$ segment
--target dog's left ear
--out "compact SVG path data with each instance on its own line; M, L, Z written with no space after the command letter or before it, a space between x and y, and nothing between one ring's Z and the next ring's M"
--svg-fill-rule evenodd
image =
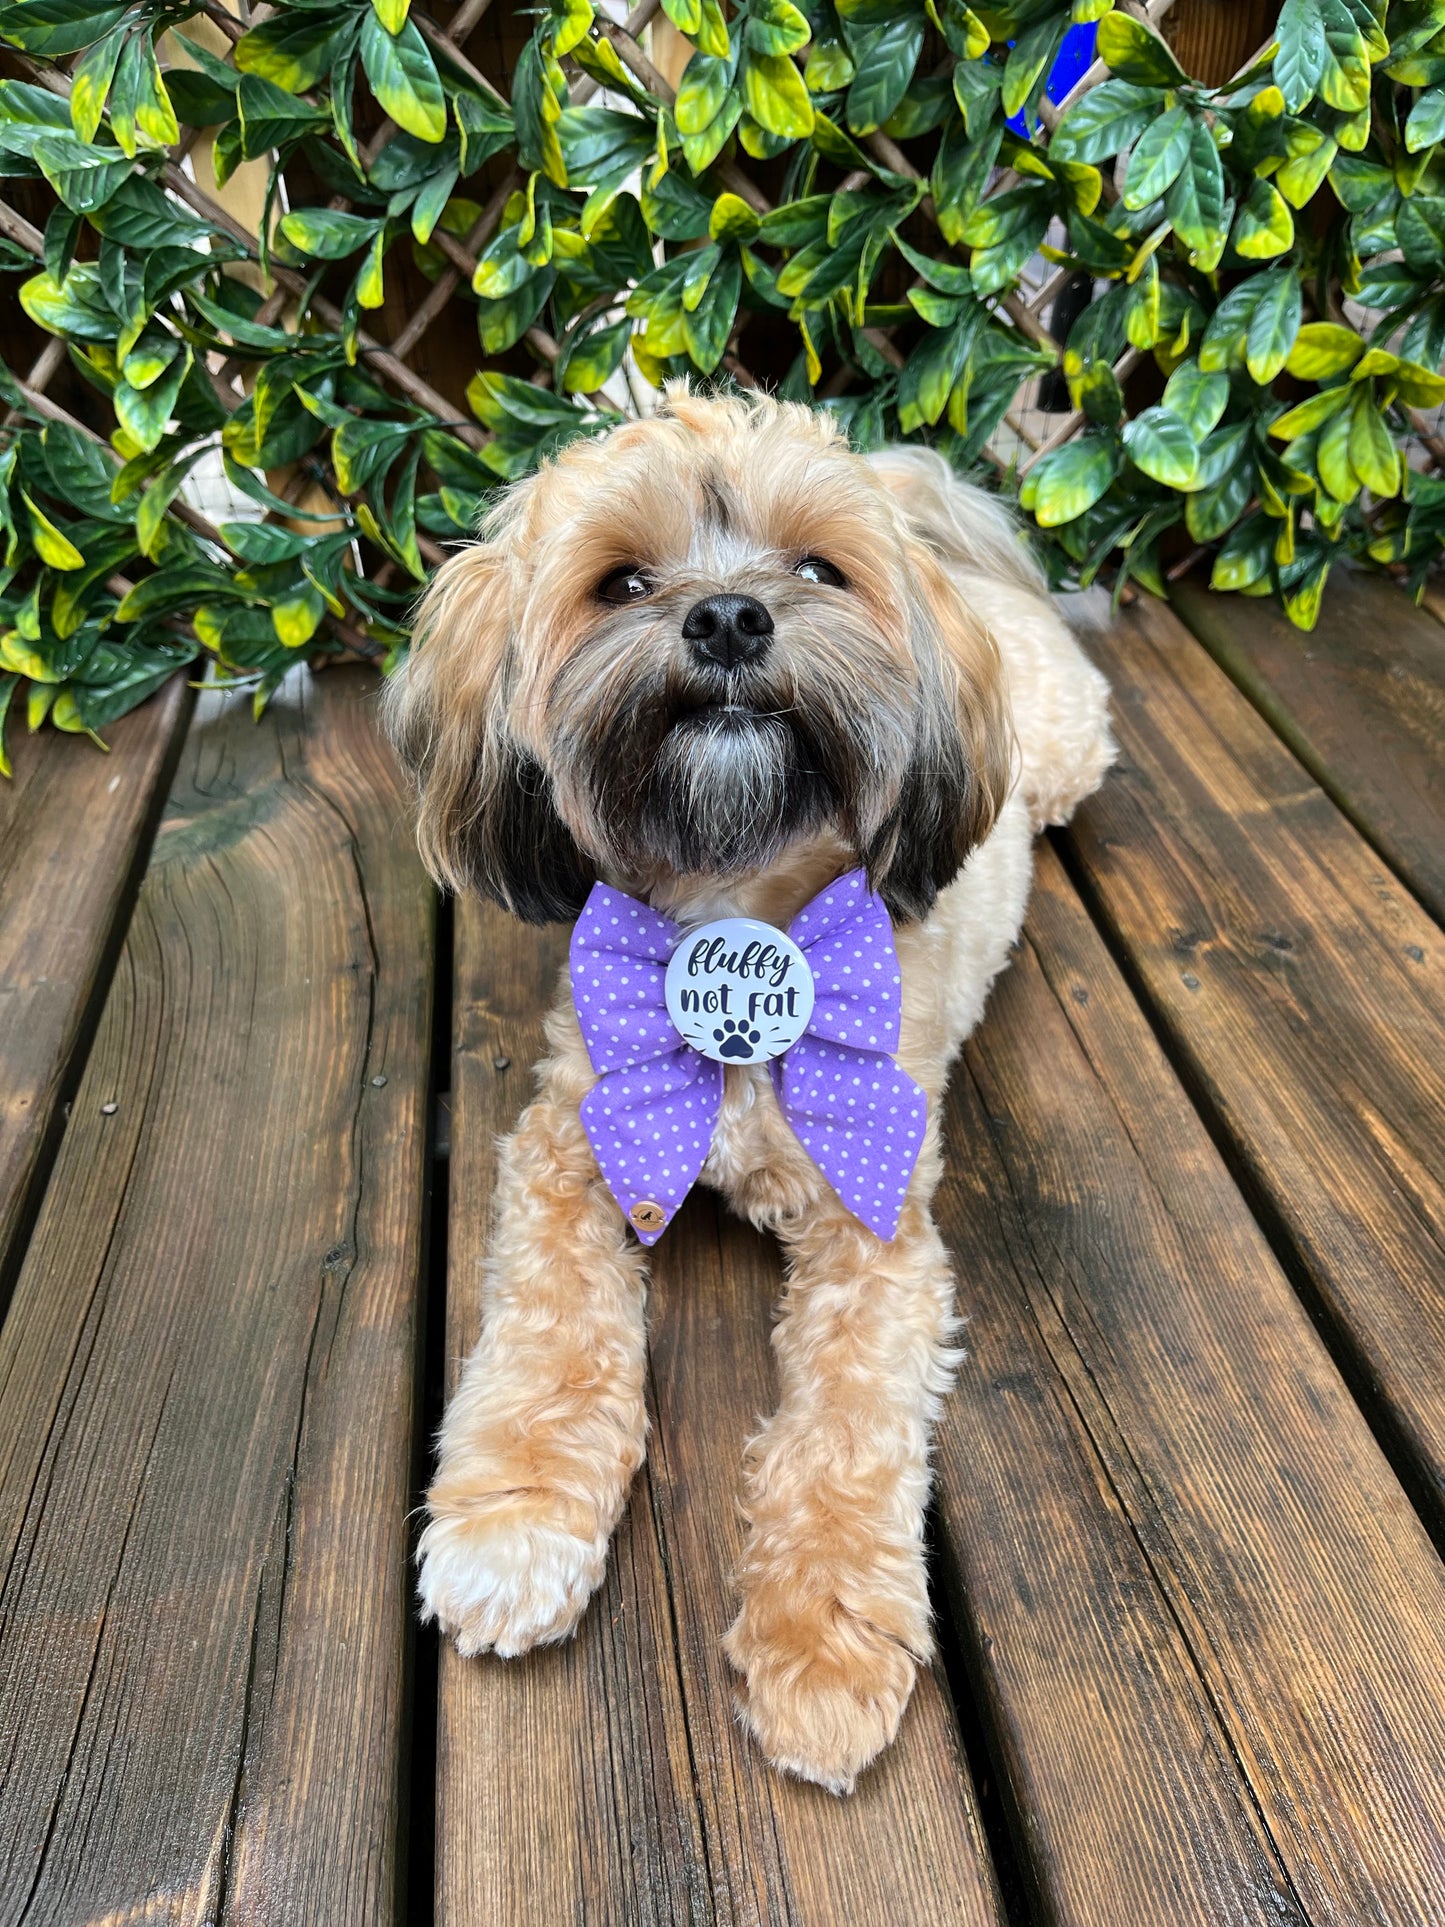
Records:
M439 883L458 891L477 890L529 923L569 921L581 912L596 873L555 807L549 776L533 755L516 742L508 726L510 605L509 559L505 520L497 518L491 539L455 553L439 570L417 609L412 655L386 691L388 731L418 790L418 843L428 868Z
M918 736L896 805L863 855L868 873L895 923L917 920L929 915L939 891L952 882L972 849L986 837L1010 788L1013 740L1000 653L987 627L973 614L930 548L912 541L907 561L916 593L912 612L914 651L922 695Z

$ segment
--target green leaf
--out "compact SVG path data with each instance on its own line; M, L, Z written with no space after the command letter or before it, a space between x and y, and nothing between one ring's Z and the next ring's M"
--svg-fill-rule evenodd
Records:
M29 515L31 539L37 555L47 565L63 571L84 568L85 557L69 539L38 507L28 494L22 491L22 498Z
M344 495L353 495L369 484L373 477L393 460L414 430L413 424L371 420L363 417L354 417L336 430L332 438L332 459L338 486Z
M1088 435L1043 457L1030 472L1031 504L1035 519L1042 528L1053 528L1072 522L1085 513L1105 494L1120 468L1118 445L1110 436Z
M625 316L615 322L592 329L565 345L557 364L555 377L565 393L589 393L600 390L621 364L631 332L631 321Z
M410 0L371 0L377 19L387 32L394 35L399 32L408 15Z
M1414 103L1407 120L1405 130L1405 146L1410 153L1420 152L1445 141L1445 87L1435 87L1421 94Z
M193 451L162 473L142 496L137 508L135 523L136 540L142 554L153 560L161 559L165 515L179 491L190 468L198 457L200 451Z
M1256 512L1230 533L1216 557L1211 574L1210 586L1217 590L1240 590L1248 588L1268 575L1274 547L1274 528L1270 518Z
M247 31L233 49L234 65L243 73L254 74L297 96L310 91L325 79L339 59L346 28L337 25L337 8L299 13L283 9Z
M1299 329L1302 310L1302 292L1297 271L1291 267L1283 273L1266 275L1249 320L1246 336L1246 366L1253 381L1267 387L1285 365Z
M1067 110L1048 144L1050 157L1092 164L1109 158L1138 139L1164 109L1164 95L1158 88L1138 86L1123 79L1110 79L1083 96Z
M134 255L144 255L161 248L186 246L214 232L207 223L195 219L147 178L133 174L88 218L100 232Z
M1400 458L1384 418L1367 386L1356 392L1351 414L1348 448L1350 465L1363 484L1378 498L1385 499L1398 495L1400 484Z
M1316 466L1321 480L1329 494L1336 501L1347 504L1358 496L1361 484L1352 467L1349 457L1349 445L1352 422L1351 412L1341 408L1323 427L1319 434L1316 449Z
M1125 80L1140 85L1172 87L1186 83L1188 78L1163 40L1146 25L1128 15L1113 10L1100 21L1097 31L1096 51L1116 75Z
M922 50L926 21L922 13L901 10L896 18L872 34L856 48L855 73L846 98L846 122L857 135L871 133L888 120L906 93Z
M914 432L920 425L937 423L948 403L951 392L959 378L984 320L983 311L971 303L968 311L948 329L932 331L922 344L913 351L900 375L897 402L899 423L904 433Z
M293 211L282 217L279 230L291 244L303 253L325 260L341 259L353 253L376 237L384 224L377 218L324 208Z
M674 111L675 120L679 133L685 137L701 135L716 119L735 80L738 61L736 49L721 57L696 54L688 62L679 85Z
M148 34L141 38L142 54L140 79L134 112L137 131L146 147L165 150L179 141L179 128L175 112L163 79L153 43Z
M63 203L74 211L85 215L104 205L134 171L135 162L112 148L95 146L70 134L52 134L35 141L32 156Z
M1223 170L1213 137L1203 119L1190 119L1189 155L1166 193L1166 212L1177 235L1189 252L1190 263L1203 272L1212 272L1218 265L1227 238L1229 219Z
M1286 251L1294 241L1294 224L1287 204L1268 179L1256 178L1237 214L1232 235L1233 246L1238 254L1247 259L1271 259Z
M1033 106L1044 78L1052 66L1067 27L1067 21L1054 18L1042 21L1019 34L1005 62L1001 97L1004 114L1011 117Z
M1184 107L1176 106L1151 123L1140 137L1131 155L1122 199L1127 208L1138 210L1161 198L1189 159L1194 121Z
M415 23L407 19L398 33L390 33L370 10L361 25L360 52L367 79L379 103L399 127L425 141L438 144L445 138L447 127L446 101L433 59Z
M1327 322L1312 322L1300 328L1285 365L1289 374L1302 379L1318 381L1349 371L1359 359L1365 344L1352 328Z
M807 45L811 32L808 20L789 0L750 0L745 31L747 46L758 54L786 56L794 54Z
M700 372L708 375L716 368L723 355L736 315L741 283L741 262L735 250L729 250L709 279L705 296L694 311L683 313L683 332L687 353Z
M1218 423L1229 398L1229 379L1223 372L1203 372L1196 360L1188 360L1176 368L1166 384L1162 406L1185 424L1194 440L1202 443Z
M128 11L127 7L96 7L91 0L22 0L17 4L0 5L0 36L27 52L46 55L52 59L87 48L118 23Z
M94 142L103 115L105 99L108 94L125 38L124 30L117 27L94 42L72 72L70 96L70 112L76 136L83 142Z
M1277 24L1278 48L1273 66L1274 81L1283 94L1286 106L1291 113L1298 113L1313 97L1324 71L1328 52L1323 25L1316 0L1284 0Z
M1402 204L1395 221L1396 236L1407 263L1419 272L1438 275L1440 262L1445 259L1445 197L1417 193Z
M110 343L115 342L117 323L103 299L97 270L92 265L74 265L63 283L58 283L46 272L24 282L18 293L23 311L42 329L57 335Z
M162 376L143 389L136 389L123 379L116 387L113 398L117 421L138 449L147 452L155 448L160 441L173 414L182 384L191 364L192 353L188 348Z
M801 75L792 61L786 57L746 55L742 67L742 96L747 110L762 128L773 134L791 140L806 138L813 130L814 117L812 104Z
M1198 464L1198 448L1186 424L1166 408L1156 406L1146 410L1123 428L1123 442L1135 466L1151 478L1172 488L1184 488L1193 480Z
M1274 176L1275 184L1291 207L1297 210L1307 205L1324 181L1338 153L1337 142L1309 123L1297 122L1292 124L1287 137L1290 148L1290 157Z

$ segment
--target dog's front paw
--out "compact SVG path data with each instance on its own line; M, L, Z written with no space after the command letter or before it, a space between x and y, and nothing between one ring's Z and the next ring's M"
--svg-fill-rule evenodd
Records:
M805 1598L798 1589L764 1582L750 1587L740 1614L725 1639L725 1651L746 1682L738 1706L744 1720L773 1766L842 1795L851 1792L859 1775L895 1737L914 1684L917 1660L903 1637L832 1596Z
M605 1531L588 1537L570 1528L540 1494L502 1494L470 1512L433 1517L421 1538L419 1592L426 1619L435 1619L465 1658L490 1650L506 1658L570 1636L604 1574L608 1541Z

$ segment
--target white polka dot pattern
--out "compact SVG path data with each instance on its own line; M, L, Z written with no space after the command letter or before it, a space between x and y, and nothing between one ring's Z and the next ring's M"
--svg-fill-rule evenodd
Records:
M860 869L831 884L796 917L788 933L807 956L817 993L808 1030L770 1067L780 1104L794 1132L845 1205L882 1240L892 1239L923 1140L927 1097L895 1062L901 1014L901 979L888 914ZM571 946L571 984L584 1039L598 1081L580 1111L603 1176L645 1245L656 1242L696 1179L708 1153L722 1095L722 1065L701 1056L679 1035L666 1011L665 967L683 931L649 906L598 883L574 930ZM637 1225L633 1208L649 1202L661 1208L661 1220L649 1230Z

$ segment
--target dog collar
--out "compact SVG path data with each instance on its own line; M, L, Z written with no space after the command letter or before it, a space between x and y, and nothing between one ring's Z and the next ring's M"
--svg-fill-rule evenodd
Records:
M753 919L730 919L686 931L650 906L603 884L594 886L570 940L571 984L582 1035L598 1081L581 1104L581 1117L604 1178L644 1245L656 1242L696 1180L708 1155L721 1104L724 1064L767 1062L784 1117L844 1205L881 1240L892 1239L922 1145L927 1096L895 1062L901 1015L901 977L888 913L859 869L830 884L799 913L786 932Z

